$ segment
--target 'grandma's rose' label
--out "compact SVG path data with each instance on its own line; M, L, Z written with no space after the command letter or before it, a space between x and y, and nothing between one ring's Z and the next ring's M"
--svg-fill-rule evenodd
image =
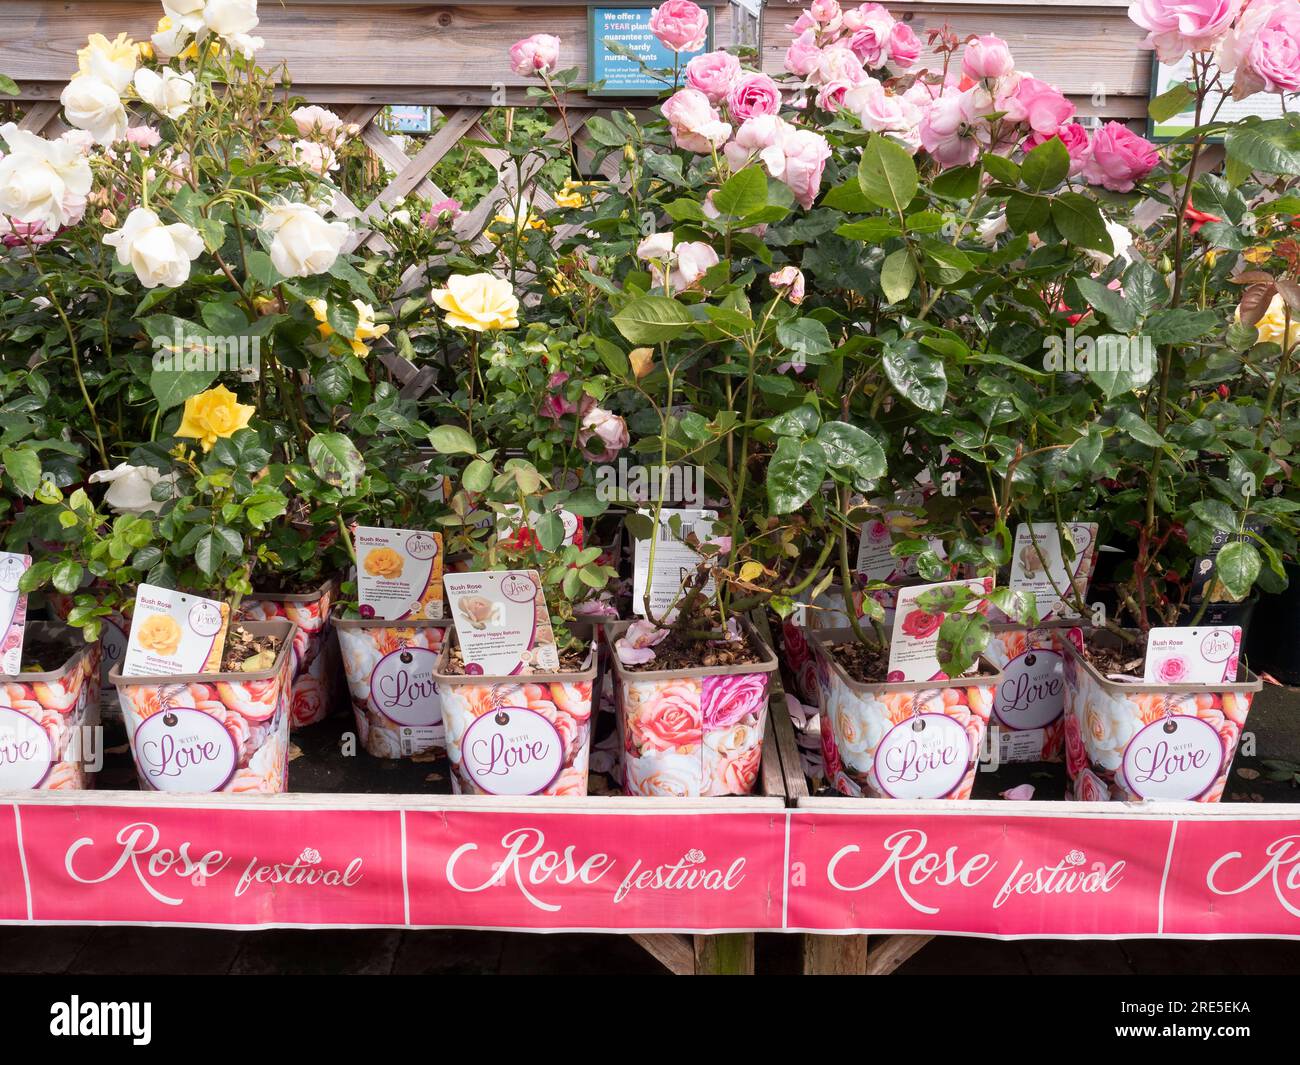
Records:
M122 666L122 676L173 676L215 672L219 667L225 642L229 608L225 603L185 594L171 589L141 584L137 592L130 630Z
M150 715L138 725L132 740L136 761L146 781L154 788L161 791L194 793L218 791L227 783L237 767L238 754L231 736L222 723L205 712L187 708L173 708Z
M37 788L49 773L55 754L49 735L40 725L24 714L11 708L0 706L0 790L22 790Z
M360 610L363 617L391 620L442 618L444 611L442 580L442 534L417 530L358 527L354 539L357 556L357 579Z
M1173 715L1147 725L1132 738L1125 750L1122 770L1132 792L1145 799L1195 800L1212 786L1219 772L1223 755L1223 748L1217 731L1206 722L1194 716Z
M957 787L965 775L971 756L970 740L964 727L948 715L927 713L914 716L893 727L880 742L875 753L874 769L882 790L892 798L943 798Z
M526 795L541 792L555 780L563 766L564 742L555 727L543 716L526 708L504 707L495 713L484 714L473 721L464 733L461 743L462 768L470 779L485 792L498 795Z
M1004 681L996 688L993 712L996 720L1009 729L1023 731L1043 728L1059 719L1063 711L1064 694L1063 663L1061 655L1049 649L1033 648L1011 659L1004 667Z
M416 728L439 725L441 721L441 705L433 675L438 661L438 653L423 647L409 647L392 652L379 661L370 676L370 693L372 707L397 724Z

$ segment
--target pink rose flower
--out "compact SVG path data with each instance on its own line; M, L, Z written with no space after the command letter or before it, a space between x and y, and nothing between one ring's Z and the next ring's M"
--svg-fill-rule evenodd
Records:
M741 750L718 762L714 772L714 794L747 795L752 791L761 765L761 744L756 744Z
M707 676L702 679L700 703L703 726L706 731L725 728L751 715L761 714L767 697L767 673L750 673L718 676Z
M652 34L666 47L677 52L689 52L701 50L707 41L708 15L704 10L690 0L668 0L663 4L652 10L649 23Z
M1133 0L1128 9L1129 19L1149 33L1143 45L1155 49L1160 59L1168 63L1175 62L1190 51L1197 52L1212 49L1228 31L1241 6L1241 0Z
M961 70L963 74L976 81L997 79L1012 72L1014 65L1007 43L995 35L985 35L977 37L966 45L963 53Z
M1158 153L1153 145L1121 124L1111 120L1094 134L1089 154L1081 174L1089 184L1099 184L1111 191L1128 192L1158 164Z
M1055 138L1061 140L1070 155L1069 176L1076 176L1082 171L1088 156L1090 141L1087 129L1075 122L1069 122L1060 126L1055 134L1047 135L1031 133L1024 143L1024 150L1029 151L1046 141Z
M662 106L662 112L669 123L674 142L679 148L699 154L708 154L726 143L731 134L732 126L722 121L718 112L703 92L692 88L684 88L673 94Z
M738 58L722 49L693 57L686 65L686 86L702 92L712 104L717 105L725 101L730 89L742 77L742 69Z
M1054 87L1031 77L1022 77L1009 101L999 101L1005 111L1008 120L1028 125L1036 133L1045 137L1053 135L1074 116L1076 106Z
M921 145L942 168L969 165L979 156L980 146L978 136L985 123L975 112L973 90L960 93L947 93L934 100L924 112L919 128Z
M896 22L890 31L889 44L889 61L895 66L901 69L906 69L912 66L919 57L922 49L921 42L909 25L902 22Z
M1084 768L1074 782L1074 798L1078 801L1103 802L1110 801L1111 797L1108 785L1091 770Z
M764 115L745 121L738 129L734 140L725 146L724 155L732 171L741 170L756 153L773 177L784 164L784 153L781 147L786 131L791 127L778 115Z
M821 181L826 162L832 154L831 148L823 136L809 129L791 127L781 140L781 150L784 156L780 174L769 169L769 173L792 189L797 202L806 209L810 209L820 190Z
M510 59L513 72L522 77L527 77L554 71L558 65L560 44L560 38L547 34L535 34L515 43L510 49Z
M798 77L807 77L818 65L821 59L822 50L816 43L814 30L808 29L799 34L790 45L785 56L785 69Z
M813 0L807 12L813 21L825 27L837 26L842 18L842 11L838 0Z
M539 408L539 412L542 416L550 418L556 421L569 414L575 413L578 409L577 405L565 397L562 390L570 375L566 372L553 373L548 382L548 390Z
M829 715L823 712L820 718L821 749L823 757L825 776L828 782L833 780L842 770L842 765L839 753L835 742Z
M666 751L703 743L703 732L700 704L700 689L698 680L683 678L658 684L649 699L630 709L628 716L632 740L639 751Z
M453 221L461 214L461 205L456 199L448 197L432 204L429 210L421 216L421 223L428 228L435 228L444 223Z
M944 613L931 614L919 609L914 609L904 619L901 631L905 634L915 639L925 639L935 634L939 629L945 617Z
M1300 5L1293 3L1278 3L1272 7L1251 44L1247 55L1249 72L1260 81L1264 91L1281 94L1300 91Z
M1088 767L1089 762L1078 718L1072 713L1067 712L1064 716L1064 741L1067 773L1073 780Z
M1165 683L1181 683L1187 675L1187 663L1181 656L1173 656L1161 662L1157 670L1160 680Z
M766 74L757 73L745 75L733 84L728 94L727 101L731 117L742 121L763 115L773 115L779 112L781 104L780 89L774 80Z
M860 85L870 77L863 68L862 62L850 48L840 43L823 49L819 57L816 68L810 74L810 80L815 84L821 86L843 83L848 86Z
M879 4L871 3L859 8L858 26L848 39L848 46L863 64L872 69L879 69L890 59L890 38L896 23L892 16Z
M623 418L598 406L594 406L584 414L578 438L579 444L586 454L595 461L610 461L624 448L628 446L630 439L627 427ZM588 452L587 445L593 438L599 440L604 446L603 452Z
M128 128L126 134L127 141L134 146L146 149L154 147L160 143L161 137L157 129L150 126L134 126Z
M666 628L660 628L647 620L639 620L632 623L624 633L615 643L615 649L620 661L625 665L639 665L653 660L655 656L652 648L666 638L670 630Z
M790 303L797 306L803 302L806 290L806 278L799 268L792 266L786 266L775 271L771 274L769 279L774 289L783 293Z
M864 129L876 132L889 133L913 153L921 146L919 129L922 116L921 109L906 97L888 93L879 81L870 79L851 90L843 97L843 105L856 116Z

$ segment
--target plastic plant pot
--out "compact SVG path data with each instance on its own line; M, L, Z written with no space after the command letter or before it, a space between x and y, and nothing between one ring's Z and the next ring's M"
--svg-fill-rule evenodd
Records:
M81 790L93 786L93 778L87 770L89 751L86 729L98 723L99 695L99 643L86 643L78 630L57 623L33 622L27 626L26 640L29 647L58 644L59 663L41 662L47 669L0 677L0 791L45 790Z
M210 793L274 794L286 791L295 625L286 619L270 622L237 622L234 627L255 636L275 636L282 640L273 666L263 671L220 672L171 676L123 677L118 666L109 676L118 693L141 789L176 793Z
M838 791L850 797L965 800L970 797L996 689L1004 675L986 658L980 658L980 673L944 681L890 682L862 682L851 678L830 649L855 639L851 628L811 632L818 663L821 715L832 741L823 745L826 758L826 777Z
M404 759L446 746L441 700L436 689L434 675L451 621L446 619L412 621L360 620L337 617L337 611L333 621L362 747L374 757Z
M621 622L608 625L625 793L630 795L680 797L750 794L758 777L767 717L770 674L779 667L774 653L746 618L740 619L744 631L763 656L759 662L725 666L704 666L674 670L630 670L620 662L614 644L630 623Z

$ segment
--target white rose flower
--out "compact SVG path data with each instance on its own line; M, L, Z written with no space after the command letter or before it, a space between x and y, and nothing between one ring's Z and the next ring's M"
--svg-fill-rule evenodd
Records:
M306 140L298 140L291 147L291 156L294 163L322 176L337 168L339 164L335 152L328 145Z
M892 726L887 705L872 698L860 698L843 686L843 694L839 705L831 709L832 732L842 761L857 771L866 772L872 768L876 748Z
M87 45L77 52L79 70L76 77L91 77L112 86L117 93L123 93L129 84L138 64L139 54L134 43L129 41L125 33L120 33L111 41L101 34L90 34Z
M332 266L340 253L349 231L346 223L339 221L327 221L311 206L301 203L284 203L269 208L263 218L262 227L273 236L270 253L273 265L284 277L304 277L324 273Z
M116 248L118 261L132 267L141 283L150 289L162 285L172 288L178 287L189 278L191 263L203 250L203 241L195 229L185 223L163 224L154 212L145 208L136 208L131 212L122 228L105 236L102 242Z
M206 0L206 4L202 5L202 16L205 26L214 33L224 38L229 38L239 35L246 35L259 24L256 0Z
M127 126L127 114L117 91L111 84L91 76L77 76L66 86L60 98L66 119L71 125L89 132L97 144L110 145L124 138Z
M188 28L172 20L171 24L156 31L151 37L151 42L156 55L161 58L166 59L174 58L186 49L196 28L201 27L201 19L196 27Z
M192 104L196 81L195 74L189 72L181 73L168 68L160 74L150 69L140 69L134 77L134 87L141 100L163 115L174 120L186 113Z
M326 108L315 105L296 108L291 114L300 135L305 138L315 134L321 135L333 141L339 140L344 131L344 123L340 116Z
M228 43L233 51L237 52L247 60L253 59L256 53L264 47L265 43L263 37L244 34L234 34L227 38Z
M84 212L85 198L90 192L92 177L89 163L74 144L63 141L48 141L30 132L20 130L13 122L0 127L0 132L12 152L0 160L0 213L22 223L43 223L51 232L80 219L77 206Z
M147 466L136 466L121 462L114 469L97 471L89 476L90 483L106 483L110 486L105 494L104 502L118 514L137 514L160 511L163 504L152 497L152 487L158 483L174 483L176 474L161 475L157 469Z
M166 17L178 26L186 27L192 33L203 26L203 13L207 0L162 0L162 5Z
M1111 263L1114 258L1131 260L1131 252L1133 245L1133 233L1126 227L1109 219L1105 219L1105 227L1113 245L1113 254L1108 254L1094 250L1086 250L1086 254L1097 264L1098 268L1103 269Z

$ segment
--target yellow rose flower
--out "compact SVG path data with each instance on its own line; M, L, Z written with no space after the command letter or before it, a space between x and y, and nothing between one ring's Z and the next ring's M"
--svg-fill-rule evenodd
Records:
M486 272L472 275L454 275L448 278L446 289L434 289L431 294L432 301L445 312L447 325L479 332L516 328L519 324L518 317L519 302L512 290L509 281Z
M169 615L160 613L151 615L142 622L138 634L139 646L161 655L171 655L177 652L181 638L181 631L177 622Z
M1270 342L1278 344L1285 351L1300 342L1300 315L1291 311L1289 329L1287 323L1287 309L1282 295L1279 293L1274 295L1266 312L1256 324L1259 343ZM1235 316L1236 321L1241 321L1239 308Z
M205 452L209 451L219 438L229 438L238 430L246 427L255 408L250 405L243 405L237 402L237 397L222 384L186 400L182 419L175 435L199 440Z
M353 337L350 342L354 354L360 357L366 356L370 350L364 341L379 339L388 333L390 327L386 324L375 325L375 311L373 307L359 300L354 300L353 305L358 314L358 323Z
M512 205L507 202L502 212L494 216L492 222L502 226L509 227L513 226L517 232L522 233L524 229L547 229L547 223L532 210L531 203L525 205L523 213L517 213ZM491 241L499 243L502 235L489 229L486 234Z
M648 374L653 367L655 352L652 347L639 347L629 351L629 361L635 377L639 380Z
M588 202L590 195L590 186L585 182L575 181L571 179L567 179L560 190L555 194L554 199L557 206L565 208L578 208L583 206Z
M319 324L318 330L323 339L333 335L334 331L327 321L327 304L325 300L318 298L310 298L305 301L313 312Z
M139 54L136 44L122 32L111 41L102 34L94 33L89 36L87 45L77 51L78 67L78 76L92 77L111 85L119 93L124 92L138 64Z

